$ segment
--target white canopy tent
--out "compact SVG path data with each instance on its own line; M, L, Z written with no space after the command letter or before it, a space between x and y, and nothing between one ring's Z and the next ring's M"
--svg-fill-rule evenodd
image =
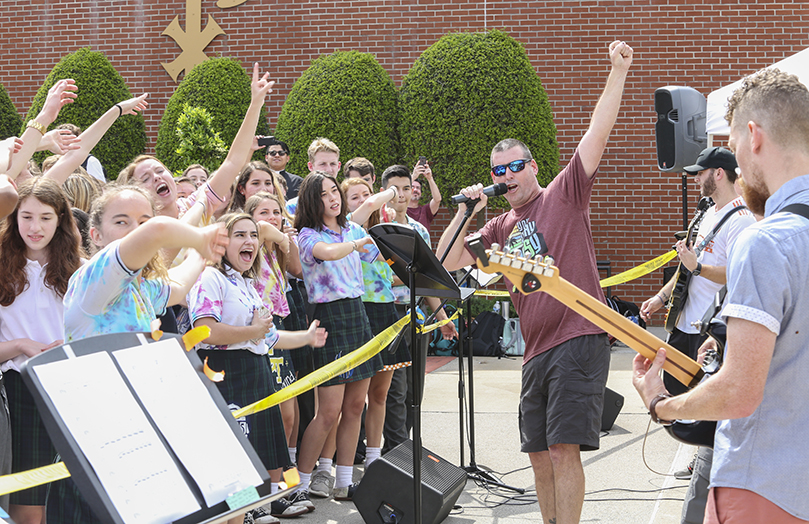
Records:
M727 100L741 84L742 79L710 93L707 98L707 110L706 129L709 146L713 145L715 135L728 136L729 128L724 118L727 108ZM809 87L809 47L770 66L796 75L805 84Z

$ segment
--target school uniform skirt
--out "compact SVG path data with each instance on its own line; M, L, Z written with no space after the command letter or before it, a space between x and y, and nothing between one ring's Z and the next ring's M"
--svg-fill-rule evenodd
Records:
M53 464L57 453L47 433L33 398L22 380L20 373L10 369L4 375L9 405L10 422L12 431L12 472L17 473L44 466ZM48 484L39 486L10 494L10 504L45 506Z
M325 347L313 349L314 367L318 369L359 348L373 337L368 319L363 303L360 298L348 298L330 302L314 304L314 311L313 318L320 320L320 327L324 327L328 333ZM321 385L330 386L344 384L372 377L382 367L378 354L372 358L347 372L337 376Z
M272 384L274 393L294 383L296 379L294 365L292 358L292 353L297 350L270 348L268 355L270 361L273 378ZM273 322L277 330L286 330L284 318L277 315L273 315Z
M307 330L309 325L306 314L306 301L302 292L306 292L303 280L294 279L290 279L290 285L291 289L286 294L287 301L290 309L290 314L284 318L284 329L290 331ZM302 375L309 372L313 369L312 350L311 346L304 346L290 351L293 368Z
M267 355L258 355L246 350L197 350L201 361L208 357L208 365L213 371L225 371L225 379L215 384L232 411L240 409L266 397L273 393L272 382L273 378ZM280 408L275 406L266 410L236 419L266 468L271 470L290 465L288 450Z
M399 320L396 308L394 302L384 303L363 302L367 314L373 335L376 336ZM409 365L411 358L409 350L406 344L399 344L393 353L389 352L390 346L383 349L379 354L382 364L382 370L392 370Z

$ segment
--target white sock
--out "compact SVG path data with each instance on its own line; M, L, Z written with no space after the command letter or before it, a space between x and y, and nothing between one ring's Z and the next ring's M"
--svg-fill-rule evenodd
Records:
M311 479L312 473L307 473L299 472L300 482L296 491L308 490Z
M353 478L353 466L346 466L336 465L336 477L335 488L346 487L351 485Z
M271 482L271 494L274 494L278 492L279 490L279 483L275 482Z
M296 447L288 447L290 460L294 465L296 463L296 459L297 449Z
M332 467L333 463L333 459L323 458L325 457L320 457L318 462L317 471L325 471L330 474L331 474Z
M365 466L366 468L373 462L381 456L381 447L366 447L365 462Z

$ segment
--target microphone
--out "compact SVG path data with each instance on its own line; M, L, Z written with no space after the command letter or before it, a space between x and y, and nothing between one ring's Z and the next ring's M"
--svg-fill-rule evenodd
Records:
M483 193L488 197L504 195L508 191L508 187L506 183L499 183L488 186L483 189ZM453 204L466 203L474 200L469 198L462 194L452 196L451 200Z

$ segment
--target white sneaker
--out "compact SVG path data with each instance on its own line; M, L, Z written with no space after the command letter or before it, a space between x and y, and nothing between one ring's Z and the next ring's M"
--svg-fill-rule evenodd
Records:
M279 524L280 520L272 515L271 516L269 505L265 505L254 509L251 512L253 519L254 524Z
M333 488L336 479L328 471L316 471L311 478L309 489L309 494L322 498L326 498L331 496Z
M309 498L308 491L304 490L300 490L302 491L297 491L288 496L287 500L294 506L299 506L305 508L309 512L315 511L315 507Z

